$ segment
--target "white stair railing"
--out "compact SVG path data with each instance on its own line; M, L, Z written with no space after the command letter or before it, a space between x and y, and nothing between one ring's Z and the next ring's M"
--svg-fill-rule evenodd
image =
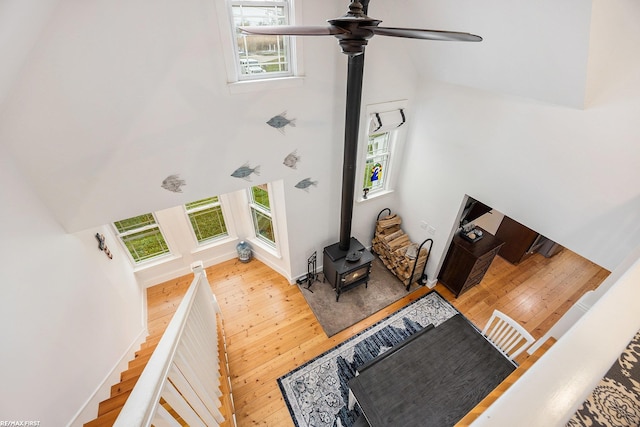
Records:
M219 365L227 360L219 360L217 320L220 310L202 268L194 268L195 278L148 362L117 419L114 426L129 427L146 427L152 425L159 427L180 425L170 412L160 404L161 397L189 426L218 426L225 421L220 409L221 386Z

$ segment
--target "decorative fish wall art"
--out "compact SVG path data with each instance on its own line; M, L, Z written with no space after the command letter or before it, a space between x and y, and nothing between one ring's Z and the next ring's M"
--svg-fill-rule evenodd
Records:
M260 175L260 167L259 165L254 168L250 168L249 163L245 163L245 164L235 170L231 175L232 177L244 179L251 182L250 175L253 174Z
M306 178L298 182L295 186L295 188L301 189L308 192L310 186L317 186L318 181L312 181L311 178Z
M95 236L98 241L98 248L106 254L109 259L110 259L114 258L112 254L105 243L106 239L104 235L96 232Z
M285 128L287 125L295 127L295 119L288 119L286 116L286 111L269 119L266 123L272 127L278 130L283 134L285 134Z
M288 154L285 158L283 162L284 165L292 169L296 169L296 164L300 161L301 157L297 154L297 150L294 150L294 151Z
M162 181L161 187L167 190L172 192L181 193L182 191L181 187L187 183L178 177L180 175L170 175Z

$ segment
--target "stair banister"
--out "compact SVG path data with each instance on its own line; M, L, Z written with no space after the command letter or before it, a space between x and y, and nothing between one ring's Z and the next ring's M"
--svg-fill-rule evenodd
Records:
M217 328L217 314L220 310L202 268L198 267L194 269L195 277L188 290L125 404L114 425L120 427L173 425L177 423L168 411L159 404L162 397L179 416L193 426L217 426L225 421L219 409L221 393L220 389L219 370Z

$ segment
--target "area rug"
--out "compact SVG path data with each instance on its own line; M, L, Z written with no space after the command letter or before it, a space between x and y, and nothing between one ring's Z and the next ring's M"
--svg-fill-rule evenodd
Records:
M370 277L367 286L362 285L341 294L337 303L335 291L330 283L321 279L310 286L310 290L306 289L307 284L300 286L301 292L326 334L330 337L364 319L408 294L403 283L384 266L375 254ZM418 289L418 285L413 284L410 291Z
M570 427L587 426L594 427L607 427L640 426L640 331L638 331L592 392L578 409L565 426Z
M295 425L299 427L350 427L361 413L357 404L352 412L348 410L348 381L353 378L358 367L406 339L429 324L437 326L459 312L434 290L335 347L278 379L279 385Z

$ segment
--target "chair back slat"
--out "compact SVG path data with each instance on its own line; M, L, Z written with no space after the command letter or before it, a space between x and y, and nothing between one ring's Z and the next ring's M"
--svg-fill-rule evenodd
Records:
M518 355L532 345L535 340L531 334L523 327L513 319L498 310L494 310L492 315L482 332L482 333L499 351L511 360L515 359Z

